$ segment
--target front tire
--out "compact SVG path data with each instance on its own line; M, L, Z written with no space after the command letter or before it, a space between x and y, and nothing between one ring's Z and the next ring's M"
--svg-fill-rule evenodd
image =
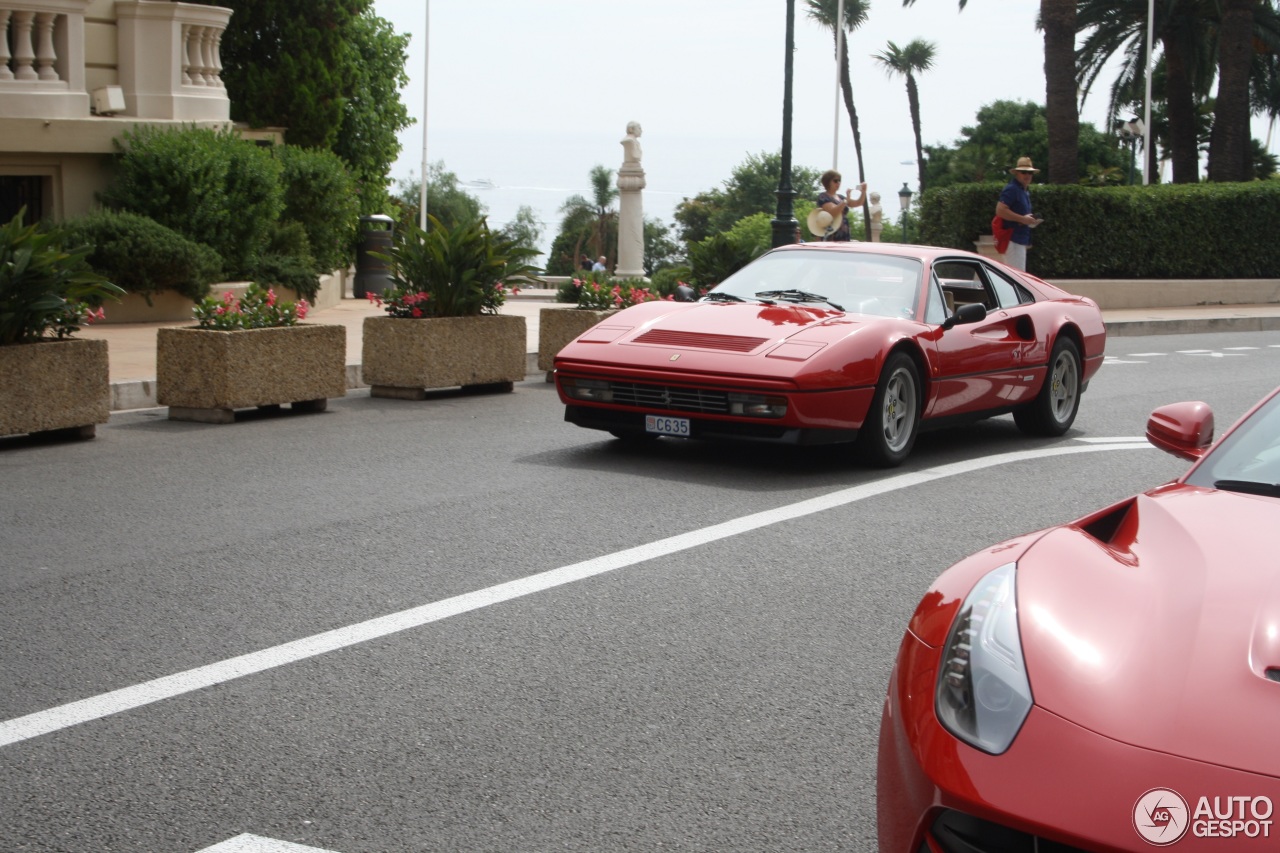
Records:
M899 351L891 355L884 366L865 422L859 431L857 441L858 450L868 463L881 467L895 467L901 464L911 452L918 430L922 409L922 394L918 368L911 357Z
M1062 337L1056 341L1051 353L1046 378L1035 400L1014 411L1015 424L1027 435L1049 437L1061 436L1070 429L1076 416L1082 391L1081 380L1081 363L1078 348L1070 338Z

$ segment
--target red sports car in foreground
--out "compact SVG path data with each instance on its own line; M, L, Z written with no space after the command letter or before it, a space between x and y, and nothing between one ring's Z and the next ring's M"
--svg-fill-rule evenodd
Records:
M891 467L904 461L921 429L1012 412L1020 429L1035 435L1061 435L1073 424L1083 390L1104 359L1105 330L1097 304L972 253L930 247L858 243L796 244L773 250L725 280L696 303L649 302L620 311L564 347L555 358L555 377L567 421L625 438L726 438L810 444L855 442L870 462Z
M1176 850L1239 851L1280 849L1280 738L1273 736L1280 713L1280 563L1274 541L1280 526L1280 395L1278 388L1211 447L1214 416L1204 403L1182 403L1155 410L1148 423L1147 438L1158 448L1198 461L1184 477L1069 524L1010 540L964 560L943 573L919 603L901 643L883 712L878 761L878 827L881 853L952 853L980 851L1137 851L1176 844Z

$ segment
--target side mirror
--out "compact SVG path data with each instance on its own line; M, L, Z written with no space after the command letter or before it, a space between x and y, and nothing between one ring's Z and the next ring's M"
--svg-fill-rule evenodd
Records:
M986 319L987 311L984 305L976 303L969 303L959 307L954 314L946 318L942 325L943 330L949 330L955 326L980 322Z
M1147 440L1155 447L1183 459L1197 461L1203 457L1213 442L1214 434L1214 418L1212 410L1208 404L1197 401L1167 405L1154 410L1149 417L1146 430Z

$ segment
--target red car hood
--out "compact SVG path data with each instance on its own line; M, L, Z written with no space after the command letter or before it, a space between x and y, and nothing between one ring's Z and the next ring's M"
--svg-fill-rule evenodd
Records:
M867 315L841 313L818 305L738 303L695 303L650 302L629 308L607 319L560 350L556 358L558 368L567 364L609 364L660 370L670 374L739 372L756 376L802 380L801 375L826 377L823 381L850 384L873 382L879 367L874 358L884 349L883 336L866 334L875 328L896 335L885 327L905 321ZM830 345L847 338L865 338L867 342L855 351L845 347L834 348ZM683 356L677 364L669 361L673 350L680 350Z
M669 303L645 303L622 312L607 320L608 325L630 325L635 329L622 340L631 340L651 332L666 332L696 340L705 336L709 345L711 338L726 335L738 336L776 343L803 330L844 315L825 306L789 304L765 305L753 303L698 303L673 306Z
M1280 500L1171 484L1143 495L1101 523L1060 527L1039 540L1019 562L1018 587L1019 621L1034 700L1039 706L1098 733L1132 745L1271 776L1280 773L1280 741L1269 734L1280 712L1280 684L1267 676L1280 678L1280 560L1272 541L1280 523Z

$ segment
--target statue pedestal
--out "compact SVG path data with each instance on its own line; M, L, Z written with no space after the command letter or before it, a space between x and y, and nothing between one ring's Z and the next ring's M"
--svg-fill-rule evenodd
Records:
M643 265L644 253L642 190L646 184L644 170L640 167L624 163L618 174L619 200L618 241L618 262L613 275L622 278L645 278Z

